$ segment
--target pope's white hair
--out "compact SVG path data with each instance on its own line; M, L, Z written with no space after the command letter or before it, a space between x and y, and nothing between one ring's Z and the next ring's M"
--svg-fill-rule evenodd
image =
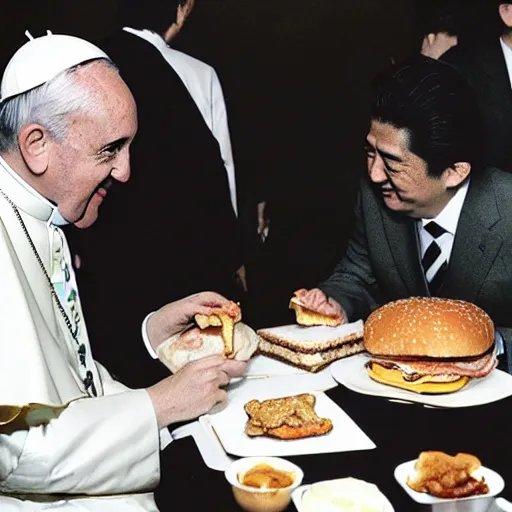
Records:
M18 136L23 127L33 123L43 126L54 140L61 141L65 139L69 125L69 115L78 112L93 112L95 105L91 98L91 94L85 85L81 83L73 76L78 66L61 73L51 80L33 89L0 103L0 153L6 153L18 149ZM105 59L105 63L114 68L114 64Z

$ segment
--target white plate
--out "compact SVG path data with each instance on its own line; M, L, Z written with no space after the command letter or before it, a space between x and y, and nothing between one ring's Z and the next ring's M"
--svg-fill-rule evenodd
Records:
M443 499L432 496L426 493L420 493L413 490L406 484L408 475L413 471L416 460L412 460L401 464L397 466L394 472L395 479L413 500L421 504L437 506L450 503L474 502L487 499L488 501L495 496L502 492L504 488L504 480L499 474L492 470L482 466L472 475L479 479L483 476L489 488L488 494L465 498L447 499ZM490 503L484 506L483 510L487 510ZM470 503L465 503L468 511Z
M253 456L288 456L319 453L329 453L372 449L377 447L346 413L334 402L322 392L315 392L316 399L315 410L319 417L332 419L333 429L329 433L321 436L295 440L281 440L263 436L250 437L244 432L248 417L244 409L244 404L252 399L260 400L290 396L304 392L292 387L288 387L294 391L285 393L276 386L277 390L270 387L258 389L254 386L248 391L239 393L234 399L230 399L228 405L222 410L208 417L211 424L225 451L230 454L242 457Z
M368 375L365 365L370 357L367 353L363 353L339 360L331 364L330 369L332 375L339 383L352 390L363 394L386 397L409 402L415 402L438 407L447 407L451 408L475 406L497 401L512 395L512 375L496 369L488 376L482 379L473 379L464 388L454 393L436 395L420 394L386 385L373 381Z
M307 485L303 485L299 487L292 492L292 500L295 506L299 512L301 512L301 507L302 499L304 492L310 488L312 484ZM395 512L393 507L386 496L381 493L383 498L386 502L386 508L384 512Z
M260 354L252 357L248 364L248 367L245 374L248 378L260 377L270 377L282 375L301 374L309 373L306 371L285 363Z
M512 512L512 503L502 498L497 498L494 503L492 507L486 512Z

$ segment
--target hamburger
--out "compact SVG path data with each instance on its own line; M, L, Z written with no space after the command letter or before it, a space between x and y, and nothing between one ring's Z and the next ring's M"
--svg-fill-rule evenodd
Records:
M495 332L492 320L482 309L475 305L464 301L439 298L411 298L391 302L375 310L368 318L364 327L364 347L372 357L366 365L369 376L378 382L419 393L435 394L456 392L461 389L472 379L485 377L497 366L497 360L495 350Z

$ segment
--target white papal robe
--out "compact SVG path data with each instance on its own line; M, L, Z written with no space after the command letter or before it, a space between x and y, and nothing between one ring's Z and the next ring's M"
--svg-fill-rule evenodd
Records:
M157 510L152 492L159 480L159 459L160 441L155 412L150 398L146 390L131 390L113 379L105 369L93 360L72 272L69 251L63 233L54 223L59 216L55 207L26 183L0 158L0 189L16 206L43 264L57 291L71 324L69 329L52 296L49 283L10 202L0 193L0 510L78 510L147 511ZM123 321L109 317L105 311L105 322Z

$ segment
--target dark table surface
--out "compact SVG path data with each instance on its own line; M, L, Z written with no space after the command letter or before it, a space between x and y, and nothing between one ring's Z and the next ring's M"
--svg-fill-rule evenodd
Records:
M303 485L323 480L350 476L375 483L391 502L396 512L412 512L429 510L411 500L393 477L394 469L399 464L416 458L422 450L440 450L448 453L467 452L479 457L483 465L497 471L505 479L505 488L501 496L512 501L512 434L510 430L512 415L512 397L507 399L481 406L449 409L428 408L421 405L392 402L381 397L367 396L353 392L340 385L326 393L341 406L374 442L378 447L373 450L285 457L300 466L304 472ZM162 479L156 493L157 502L162 512L174 510L210 511L239 511L223 472L211 470L205 465L192 437L188 437L174 442L162 453ZM287 510L296 510L292 502Z

